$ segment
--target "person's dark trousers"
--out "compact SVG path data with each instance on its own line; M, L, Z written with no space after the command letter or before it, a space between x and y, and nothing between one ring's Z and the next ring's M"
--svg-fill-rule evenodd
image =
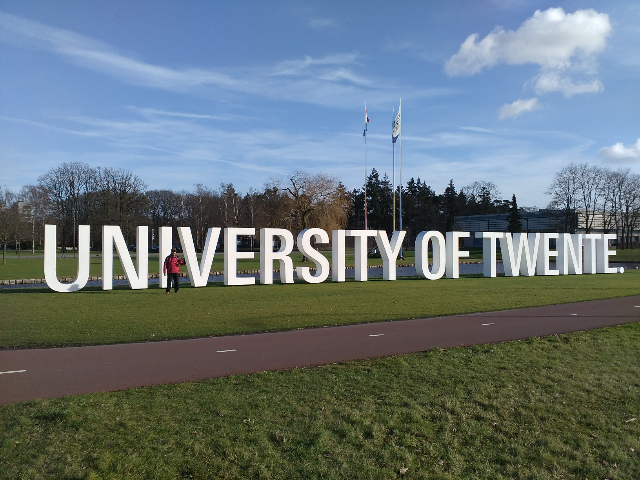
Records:
M169 293L171 289L172 282L173 282L174 288L176 293L178 293L179 287L179 273L167 273L167 283L166 292Z

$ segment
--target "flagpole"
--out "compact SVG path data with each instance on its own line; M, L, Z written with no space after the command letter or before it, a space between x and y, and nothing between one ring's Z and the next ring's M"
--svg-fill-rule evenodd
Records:
M392 204L393 206L393 223L392 234L396 229L396 203L395 180L395 141L393 135L393 129L395 118L395 107L393 107L392 112L392 133L393 155L393 171L392 178L393 200Z
M364 184L364 210L365 208L364 216L364 220L365 230L368 230L368 225L367 216L368 216L367 209L368 211L367 204L367 134L366 136L367 130L367 123L368 119L367 115L366 100L365 102L365 114L364 131L365 155Z
M400 187L399 196L399 230L401 231L403 230L402 221L402 132L400 132L400 150L399 173L399 183ZM404 259L402 251L402 245L401 243L400 252L400 259ZM401 111L401 99L400 97L399 114Z

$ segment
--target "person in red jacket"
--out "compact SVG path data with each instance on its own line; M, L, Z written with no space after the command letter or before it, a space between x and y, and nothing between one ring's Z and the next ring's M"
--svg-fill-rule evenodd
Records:
M170 255L166 257L164 263L163 272L167 277L167 281L166 294L169 294L170 292L172 281L174 285L175 293L179 293L179 273L180 265L185 265L185 261L177 256L176 250L177 249L173 248Z

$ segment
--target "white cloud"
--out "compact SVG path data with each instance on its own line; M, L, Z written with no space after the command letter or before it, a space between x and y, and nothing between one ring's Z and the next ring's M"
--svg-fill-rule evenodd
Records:
M578 83L571 79L571 74L577 72L588 75L595 75L595 57L604 50L612 28L608 15L591 9L567 13L561 8L550 8L544 11L538 10L515 31L498 27L480 41L478 32L470 35L461 46L458 52L445 62L445 70L449 76L473 75L499 64L516 65L533 64L541 66L541 72L533 80L535 93L561 92L567 97L583 93L594 93L602 91L604 87L599 80L593 79Z
M599 156L606 161L617 163L625 163L640 162L640 138L638 138L637 143L626 146L619 142L610 147L601 148L598 152Z
M309 67L317 66L353 64L356 60L357 56L354 54L333 54L318 58L316 58L306 55L303 59L289 60L281 62L269 73L272 75L301 75L309 72Z
M571 64L573 56L580 55L590 56L601 52L611 31L611 25L608 15L594 10L579 10L572 14L566 14L562 8L551 8L545 11L538 10L515 31L506 31L499 26L478 43L478 33L470 35L461 46L459 51L445 63L446 72L451 76L476 74L486 67L491 67L501 63L516 65L531 63L547 68L568 68Z
M529 99L521 99L517 100L510 104L506 104L502 106L499 110L499 118L502 119L510 117L517 117L522 113L527 112L538 109L540 106L536 97Z
M556 71L545 71L536 78L534 88L535 92L539 94L556 91L562 92L564 96L569 98L575 94L590 93L595 93L603 91L604 87L600 81L596 79L585 83L575 83L569 78L560 74Z

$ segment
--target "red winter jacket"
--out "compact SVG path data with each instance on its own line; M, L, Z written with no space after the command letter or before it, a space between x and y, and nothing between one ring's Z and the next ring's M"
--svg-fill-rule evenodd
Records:
M186 262L182 259L178 257L172 257L170 254L164 261L163 273L166 275L168 273L179 273L180 265L185 265Z

